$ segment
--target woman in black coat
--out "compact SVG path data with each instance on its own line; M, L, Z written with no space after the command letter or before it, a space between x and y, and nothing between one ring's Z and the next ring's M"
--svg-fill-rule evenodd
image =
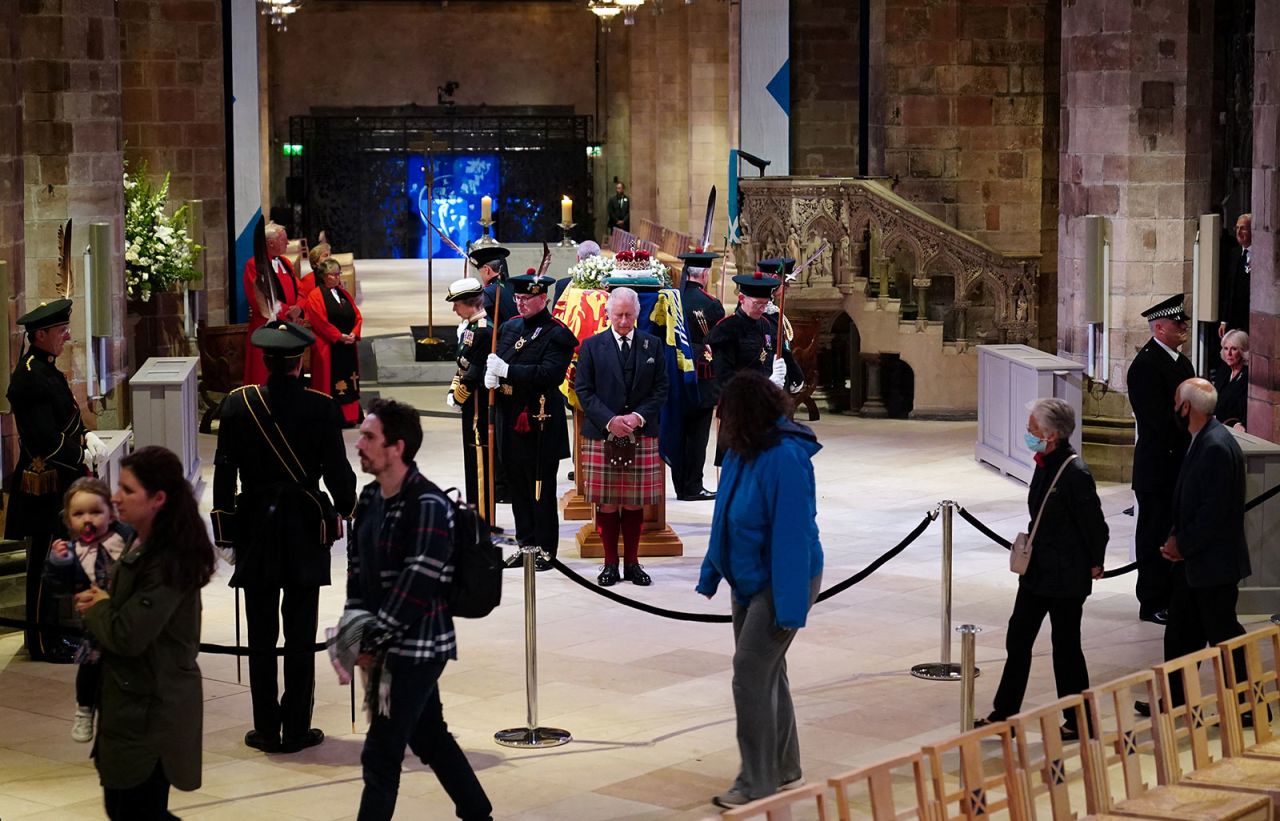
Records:
M1226 426L1241 430L1245 429L1249 377L1248 364L1249 336L1242 330L1232 330L1224 335L1221 341L1221 357L1224 364L1213 370L1212 383L1218 394L1218 399L1214 413L1215 418Z
M1037 465L1029 488L1028 507L1033 522L1047 495L1048 499L1033 542L1028 568L1021 577L1006 636L1007 659L989 718L974 722L979 726L1008 718L1020 711L1030 672L1033 645L1045 616L1049 615L1052 631L1052 656L1058 697L1080 693L1090 685L1081 642L1082 607L1091 590L1092 579L1101 578L1109 533L1091 472L1068 442L1076 424L1073 408L1061 399L1040 399L1031 403L1026 438L1028 447L1033 451ZM1074 713L1066 713L1065 737L1075 737ZM1061 476L1050 493L1050 486L1062 467Z

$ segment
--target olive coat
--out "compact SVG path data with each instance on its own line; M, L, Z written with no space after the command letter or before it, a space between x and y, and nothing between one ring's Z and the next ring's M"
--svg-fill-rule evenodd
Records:
M103 787L121 790L140 785L150 776L158 759L170 784L187 792L200 788L203 708L201 673L196 662L201 630L201 597L199 589L183 591L164 585L156 553L135 539L116 563L111 595L84 613L85 626L101 647L102 683L98 733L93 753Z

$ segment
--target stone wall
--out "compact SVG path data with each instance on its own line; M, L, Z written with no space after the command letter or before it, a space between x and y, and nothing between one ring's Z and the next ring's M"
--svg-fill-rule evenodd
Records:
M58 262L57 228L69 217L73 219L72 256L77 281L71 352L59 364L71 374L72 389L82 401L85 396L85 369L82 322L85 315L82 255L91 222L108 222L116 239L112 264L118 271L122 263L123 225L119 55L120 41L115 0L21 0L19 19L21 50L22 136L25 200L23 233L25 258L21 310L56 297ZM112 327L101 332L110 338L107 368L110 385L124 379L123 312L113 311Z
M1172 0L1157 4L1135 4L1128 0L1078 0L1062 9L1062 65L1063 79L1059 278L1059 352L1083 362L1087 355L1087 329L1083 322L1083 216L1096 213L1108 218L1111 247L1110 367L1102 377L1115 389L1124 390L1128 364L1150 335L1140 312L1162 298L1190 289L1191 247L1197 216L1208 208L1210 156L1210 73L1212 69L1212 9L1196 0Z
M0 260L7 263L7 276L0 283L0 308L8 318L5 328L13 328L12 320L16 318L16 295L22 292L24 263L23 210L24 190L21 154L22 136L22 119L19 62L20 58L20 31L18 7L16 3L0 3ZM10 370L14 362L0 362L0 368ZM16 356L17 348L15 343L11 348L11 356ZM16 333L12 338L17 341Z
M794 175L856 176L858 172L859 84L859 22L857 0L791 0L791 170Z
M145 163L151 176L157 181L170 174L170 203L176 208L188 199L204 200L205 269L209 274L205 293L208 318L216 325L225 322L227 247L226 204L226 145L224 113L221 2L217 0L120 0L122 116L126 158L135 173ZM177 353L166 346L156 353Z
M1248 417L1248 431L1274 442L1280 442L1280 294L1275 287L1276 271L1280 270L1280 242L1276 242L1280 224L1280 103L1275 93L1280 89L1280 4L1260 1L1256 7L1254 44L1255 48L1252 210L1253 215L1252 276L1250 324L1250 379Z

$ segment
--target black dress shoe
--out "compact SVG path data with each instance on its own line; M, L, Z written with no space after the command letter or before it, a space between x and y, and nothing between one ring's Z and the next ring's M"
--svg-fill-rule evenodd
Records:
M549 558L545 559L540 556L535 559L534 566L536 572L542 572L553 569L552 559Z
M244 738L244 743L249 747L267 753L275 753L281 751L281 744L278 738L255 730L248 731Z
M311 728L300 736L283 738L278 750L283 753L295 753L303 749L319 745L324 739L324 732L318 728Z
M652 578L645 572L640 564L629 564L625 566L623 578L638 586L648 586L652 584Z
M604 564L598 576L597 581L598 585L604 587L612 586L619 582L620 578L617 564Z
M1168 612L1166 608L1161 610L1144 613L1140 613L1140 620L1151 622L1163 626L1167 625L1168 619Z
M524 553L517 551L504 561L504 568L509 569L522 568L524 561Z
M687 494L680 499L684 501L705 501L714 500L716 497L716 493L700 488L698 491L692 494Z
M1134 712L1138 715L1144 717L1150 717L1151 713L1151 708L1149 703L1145 701L1139 701L1135 700L1134 705Z

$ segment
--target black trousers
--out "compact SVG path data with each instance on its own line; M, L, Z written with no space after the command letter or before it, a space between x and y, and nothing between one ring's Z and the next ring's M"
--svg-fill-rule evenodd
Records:
M683 436L681 469L679 474L673 473L673 484L676 495L693 495L704 489L704 469L706 453L712 421L714 414L714 408L700 408L684 412L683 420Z
M1246 633L1236 615L1238 584L1191 587L1187 582L1185 562L1171 563L1171 596L1168 621L1164 636L1164 659L1168 661ZM1172 677L1170 691L1173 707L1183 704L1183 686L1179 677ZM1235 657L1236 670L1240 676L1247 675L1243 663L1243 653Z
M557 555L559 536L559 514L556 493L556 480L560 460L545 460L540 463L534 459L512 458L503 462L503 470L507 480L518 541L522 544L533 544L553 558ZM541 494L537 494L537 481L541 479Z
M254 729L272 739L277 737L298 738L309 730L314 698L314 651L318 619L318 587L247 586L243 588L249 650L249 667ZM282 624L284 635L284 692L279 697L276 646Z
M478 408L464 406L462 417L462 440L464 460L465 491L467 501L478 508L481 513L487 515L485 507L480 504L481 493L488 503L487 467L489 459L487 419L476 420L474 416ZM480 447L477 447L477 427L478 429ZM479 408L480 413L487 413L487 409ZM469 401L472 406L476 404L474 398Z
M30 659L40 661L69 662L77 644L54 630L60 623L60 598L51 593L43 583L43 574L52 539L62 537L61 506L62 494L57 492L34 496L16 489L9 494L5 532L5 537L11 539L28 539L25 593L25 620L36 627L25 628L24 637ZM21 476L14 476L15 484Z
M158 759L155 767L148 779L135 787L123 789L104 788L104 802L106 814L111 821L165 821L179 818L168 811L167 805L170 788L170 783L164 773L162 765Z
M79 665L75 681L75 693L77 706L94 708L96 710L100 703L101 669L101 662L85 662Z
M1057 695L1061 697L1080 693L1089 687L1087 667L1081 644L1081 619L1085 597L1061 598L1042 596L1020 587L1017 594L1007 630L1006 643L1007 659L994 700L991 717L1002 720L1021 711L1030 672L1033 646L1045 616L1049 616L1051 626L1052 656ZM1074 713L1065 713L1069 723L1074 721Z
M1168 608L1170 603L1170 563L1161 557L1160 549L1170 534L1172 527L1172 492L1135 491L1138 506L1135 538L1136 558L1139 563L1135 592L1139 602L1141 614L1146 615Z

